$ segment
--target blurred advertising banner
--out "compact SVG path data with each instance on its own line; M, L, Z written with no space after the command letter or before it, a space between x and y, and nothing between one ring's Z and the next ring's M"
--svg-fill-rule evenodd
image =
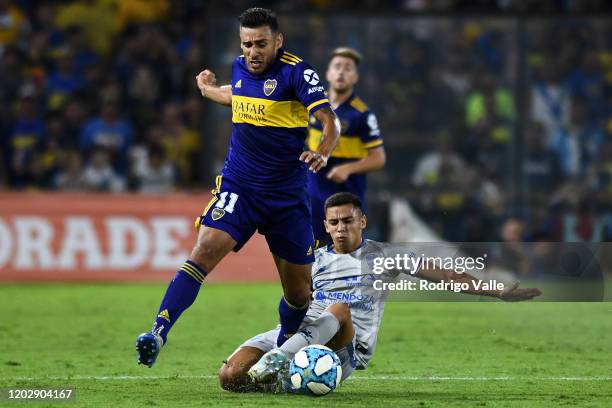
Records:
M165 196L92 194L5 193L0 195L0 282L55 281L168 281L188 256L196 239L194 221L209 201L210 194L187 195L179 194ZM206 279L212 281L270 281L278 279L276 269L264 238L257 233L238 254L229 254Z

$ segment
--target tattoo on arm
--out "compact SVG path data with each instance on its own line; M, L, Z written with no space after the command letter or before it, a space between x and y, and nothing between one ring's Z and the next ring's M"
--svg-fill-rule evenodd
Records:
M324 106L315 112L314 115L321 123L325 120L322 118L325 117L331 118L333 120L336 116L336 115L332 109L328 106ZM323 117L319 117L319 116L323 116Z
M323 147L324 154L329 155L335 146L340 135L340 122L336 114L329 106L325 106L316 111L314 114L317 120L323 124L323 133L318 147Z

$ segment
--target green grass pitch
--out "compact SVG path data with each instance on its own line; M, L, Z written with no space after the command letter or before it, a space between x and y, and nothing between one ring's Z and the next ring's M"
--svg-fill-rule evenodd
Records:
M171 333L168 344L152 369L137 365L134 347L135 337L150 326L166 285L0 285L0 387L76 387L76 401L52 406L111 407L169 406L174 407L212 406L265 407L269 406L470 407L612 407L612 303L542 303L462 302L446 303L422 302L391 302L387 304L377 350L368 370L357 372L336 391L322 399L292 395L234 394L220 390L216 377L220 363L246 338L275 326L279 284L211 284L204 287L194 306L184 314ZM3 400L1 406L16 407L28 404ZM36 403L35 407L50 406L46 403Z

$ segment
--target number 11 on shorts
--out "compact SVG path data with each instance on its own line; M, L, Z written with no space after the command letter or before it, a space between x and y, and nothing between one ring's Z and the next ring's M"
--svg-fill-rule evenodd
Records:
M219 200L215 206L215 208L223 209L227 212L229 213L233 213L234 207L239 197L238 195L234 193L223 192L219 194ZM226 205L227 196L229 193L229 200Z

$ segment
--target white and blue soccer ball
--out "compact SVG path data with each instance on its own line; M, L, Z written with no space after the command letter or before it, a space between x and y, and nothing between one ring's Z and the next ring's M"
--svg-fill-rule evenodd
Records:
M292 386L297 390L309 395L320 396L328 394L338 386L342 377L342 369L340 360L336 354L328 347L321 345L311 345L301 348L295 355L293 359L290 363L289 373Z

